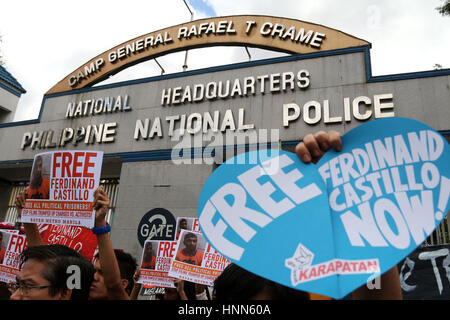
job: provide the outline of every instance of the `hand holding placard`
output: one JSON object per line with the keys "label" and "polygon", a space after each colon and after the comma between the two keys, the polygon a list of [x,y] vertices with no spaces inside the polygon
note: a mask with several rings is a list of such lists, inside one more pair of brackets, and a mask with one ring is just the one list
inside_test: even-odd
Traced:
{"label": "hand holding placard", "polygon": [[[202,231],[216,250],[244,268],[269,279],[294,288],[340,298],[367,282],[370,275],[383,273],[390,269],[423,241],[434,229],[448,210],[450,163],[448,145],[440,135],[427,126],[414,120],[398,118],[391,118],[372,121],[360,126],[343,136],[343,150],[339,153],[330,150],[319,162],[318,166],[306,165],[298,160],[297,156],[287,152],[274,150],[269,156],[267,151],[252,152],[233,158],[217,169],[204,185],[199,201],[199,220]],[[258,159],[253,162],[244,159]]]}
{"label": "hand holding placard", "polygon": [[[380,257],[381,274],[393,267],[423,242],[434,230],[445,216],[448,210],[450,166],[450,155],[448,143],[441,135],[423,123],[414,120],[401,118],[389,118],[369,122],[349,132],[343,136],[344,149],[341,153],[329,152],[318,162],[318,169],[327,185],[334,235],[338,240],[335,244],[336,254],[362,258]],[[342,281],[341,290],[349,290],[368,278],[354,276]]]}
{"label": "hand holding placard", "polygon": [[37,154],[34,161],[28,190],[25,203],[17,203],[22,207],[21,222],[55,224],[81,226],[92,228],[94,224],[94,214],[92,206],[95,191],[99,184],[103,155],[102,151],[56,151]]}
{"label": "hand holding placard", "polygon": [[342,145],[341,134],[336,131],[332,130],[328,132],[320,131],[314,135],[310,134],[306,135],[301,143],[298,144],[295,149],[295,153],[299,156],[304,163],[317,163],[320,159],[326,152],[332,148],[337,151],[339,151],[342,149]]}
{"label": "hand holding placard", "polygon": [[110,204],[110,200],[109,198],[105,192],[102,186],[100,186],[95,190],[94,194],[94,198],[93,207],[95,211],[95,227],[101,227],[106,225],[106,215],[109,209]]}

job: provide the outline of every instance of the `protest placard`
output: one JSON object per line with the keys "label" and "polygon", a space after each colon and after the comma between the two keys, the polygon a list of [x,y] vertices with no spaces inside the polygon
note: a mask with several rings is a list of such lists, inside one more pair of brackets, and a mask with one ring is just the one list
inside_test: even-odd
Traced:
{"label": "protest placard", "polygon": [[146,240],[144,246],[141,261],[139,277],[137,282],[149,286],[166,287],[175,288],[173,278],[168,276],[168,273],[170,268],[171,262],[174,257],[176,241],[166,241]]}
{"label": "protest placard", "polygon": [[182,229],[175,249],[176,253],[175,257],[172,262],[168,276],[204,285],[212,286],[215,279],[220,275],[223,269],[231,262],[223,257],[208,244],[201,233]]}
{"label": "protest placard", "polygon": [[[202,262],[201,266],[207,268],[216,269],[217,271],[221,271],[231,262],[224,257],[218,252],[208,243],[206,243],[206,248],[204,253]],[[182,229],[186,230],[201,233],[201,229],[199,223],[198,218],[188,217],[177,217],[177,231],[176,240],[178,240]]]}
{"label": "protest placard", "polygon": [[17,233],[24,234],[25,232],[24,228],[22,225],[19,230],[15,229],[16,228],[15,223],[7,222],[0,222],[0,230],[7,232]]}
{"label": "protest placard", "polygon": [[102,151],[57,151],[37,154],[34,159],[26,201],[21,214],[21,222],[83,226],[91,228],[94,226],[93,195],[99,184],[103,155]]}
{"label": "protest placard", "polygon": [[198,212],[201,229],[210,244],[233,262],[258,275],[290,287],[335,298],[341,298],[394,267],[424,241],[444,218],[449,209],[450,181],[450,148],[445,138],[427,125],[412,119],[400,118],[388,118],[370,121],[351,130],[342,137],[343,149],[339,152],[330,149],[316,165],[302,163],[296,154],[281,150],[260,150],[242,154],[230,159],[215,170],[204,185],[199,199]]}
{"label": "protest placard", "polygon": [[181,230],[188,230],[197,232],[201,232],[199,223],[198,218],[194,217],[178,217],[177,219],[176,236],[175,240],[178,240],[181,232]]}
{"label": "protest placard", "polygon": [[62,244],[75,250],[91,261],[93,260],[94,253],[97,247],[97,236],[88,228],[80,226],[75,226],[51,224],[38,224],[38,230],[44,243],[49,244]]}
{"label": "protest placard", "polygon": [[19,257],[23,250],[26,248],[27,244],[26,238],[24,235],[20,235],[17,230],[0,230],[0,281],[8,283],[16,281],[16,275],[19,271]]}
{"label": "protest placard", "polygon": [[202,264],[201,266],[206,268],[215,270],[216,272],[215,271],[216,276],[220,275],[220,274],[231,262],[230,260],[223,256],[217,251],[208,243],[207,243],[205,252],[203,256]]}
{"label": "protest placard", "polygon": [[403,299],[408,300],[450,300],[450,244],[444,245],[435,245],[420,247],[409,255],[397,265],[399,273]]}

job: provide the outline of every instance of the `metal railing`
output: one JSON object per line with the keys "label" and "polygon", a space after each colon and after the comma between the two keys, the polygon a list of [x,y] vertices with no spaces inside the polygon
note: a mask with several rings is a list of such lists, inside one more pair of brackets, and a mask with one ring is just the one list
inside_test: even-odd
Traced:
{"label": "metal railing", "polygon": [[428,246],[450,244],[450,220],[448,216],[448,214],[441,222],[435,230],[426,240],[421,246],[423,247]]}
{"label": "metal railing", "polygon": [[26,183],[14,183],[11,187],[11,192],[5,217],[4,222],[14,223],[18,222],[18,211],[15,205],[15,201],[20,192],[24,191],[28,184]]}

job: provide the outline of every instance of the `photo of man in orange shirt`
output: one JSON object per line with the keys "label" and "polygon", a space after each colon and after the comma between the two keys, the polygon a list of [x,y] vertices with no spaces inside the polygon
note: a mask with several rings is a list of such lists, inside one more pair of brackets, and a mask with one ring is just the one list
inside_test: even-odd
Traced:
{"label": "photo of man in orange shirt", "polygon": [[187,219],[183,218],[179,220],[177,233],[176,234],[176,240],[178,240],[182,229],[187,230],[189,229]]}
{"label": "photo of man in orange shirt", "polygon": [[202,261],[203,257],[203,252],[197,249],[198,238],[196,234],[189,232],[185,234],[183,240],[184,248],[178,250],[175,259],[176,260],[190,264],[194,265],[201,266]]}
{"label": "photo of man in orange shirt", "polygon": [[142,262],[141,267],[143,269],[155,269],[156,261],[156,257],[154,252],[153,251],[153,246],[151,242],[146,242],[145,248],[144,250]]}
{"label": "photo of man in orange shirt", "polygon": [[36,156],[34,162],[31,175],[30,184],[28,188],[27,198],[36,199],[49,199],[49,192],[50,186],[49,179],[43,176],[43,160],[41,156]]}

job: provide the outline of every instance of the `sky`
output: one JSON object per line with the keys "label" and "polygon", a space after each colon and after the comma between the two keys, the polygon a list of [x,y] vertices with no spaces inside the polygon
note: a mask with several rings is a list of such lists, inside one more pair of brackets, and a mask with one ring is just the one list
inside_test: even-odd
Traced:
{"label": "sky", "polygon": [[[3,0],[0,13],[0,53],[3,58],[4,66],[22,85],[27,91],[20,99],[14,121],[37,119],[44,93],[70,73],[92,58],[122,43],[142,35],[191,20],[191,10],[195,20],[207,17],[235,15],[266,15],[283,17],[315,23],[336,29],[365,40],[371,43],[372,72],[374,76],[430,70],[438,63],[444,68],[450,68],[450,16],[442,17],[435,8],[442,4],[442,0],[276,0],[187,0],[188,8],[183,0],[166,0],[162,1],[134,0],[123,1],[111,0],[79,0],[75,1],[47,0]],[[183,71],[185,52],[180,52],[157,58],[160,67],[153,59],[127,69],[97,85],[161,75],[163,67],[165,74]],[[188,70],[247,61],[249,58],[244,48],[232,47],[217,47],[204,49],[190,50],[188,54]],[[249,48],[252,60],[276,57],[284,54]]]}

